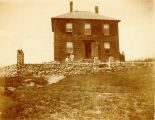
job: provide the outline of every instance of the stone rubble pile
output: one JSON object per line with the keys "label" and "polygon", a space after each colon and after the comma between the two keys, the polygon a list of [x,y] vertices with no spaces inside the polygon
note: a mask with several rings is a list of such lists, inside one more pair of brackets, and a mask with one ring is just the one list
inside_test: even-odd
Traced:
{"label": "stone rubble pile", "polygon": [[108,63],[103,62],[99,63],[101,64],[95,65],[91,62],[92,63],[84,62],[74,62],[72,63],[60,63],[42,64],[26,64],[20,68],[18,68],[18,70],[16,65],[9,66],[2,69],[0,69],[0,76],[4,76],[8,77],[20,75],[25,76],[36,76],[53,75],[66,75],[83,74],[89,74],[99,72],[112,72],[127,69],[137,69],[143,66],[153,66],[154,64],[155,63],[143,62],[121,62],[123,63],[117,62],[112,62],[109,68]]}
{"label": "stone rubble pile", "polygon": [[12,66],[8,66],[1,68],[0,69],[0,77],[3,76],[11,77],[16,76],[17,76],[17,69],[16,65],[10,65]]}

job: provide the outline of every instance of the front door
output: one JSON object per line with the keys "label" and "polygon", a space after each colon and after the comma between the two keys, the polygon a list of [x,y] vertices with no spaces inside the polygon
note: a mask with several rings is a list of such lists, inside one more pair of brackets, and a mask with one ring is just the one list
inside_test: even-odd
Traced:
{"label": "front door", "polygon": [[91,42],[86,42],[85,45],[85,58],[91,58]]}
{"label": "front door", "polygon": [[96,42],[92,42],[91,45],[91,57],[93,58],[94,57],[98,57],[98,43]]}

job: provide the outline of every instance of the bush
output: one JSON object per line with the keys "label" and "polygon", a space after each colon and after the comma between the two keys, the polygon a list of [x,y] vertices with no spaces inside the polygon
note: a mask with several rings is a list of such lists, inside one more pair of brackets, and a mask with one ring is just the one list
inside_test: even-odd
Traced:
{"label": "bush", "polygon": [[13,77],[5,77],[5,87],[16,87],[20,85],[21,85],[22,79],[20,76],[17,76]]}

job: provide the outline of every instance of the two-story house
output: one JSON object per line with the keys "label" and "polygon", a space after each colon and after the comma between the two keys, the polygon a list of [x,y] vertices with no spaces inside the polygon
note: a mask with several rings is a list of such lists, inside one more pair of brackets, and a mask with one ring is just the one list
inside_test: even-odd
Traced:
{"label": "two-story house", "polygon": [[99,59],[107,61],[110,55],[111,56],[116,60],[119,60],[120,55],[119,48],[119,39],[118,24],[120,20],[115,19],[101,15],[99,14],[99,10],[97,5],[95,8],[95,12],[83,11],[73,11],[73,2],[70,2],[70,12],[65,14],[54,17],[51,18],[52,26],[52,30],[54,33],[54,60],[59,61],[63,61],[66,57],[72,53],[74,54],[76,60],[83,58],[84,59],[90,59],[94,57],[95,56],[99,57]]}

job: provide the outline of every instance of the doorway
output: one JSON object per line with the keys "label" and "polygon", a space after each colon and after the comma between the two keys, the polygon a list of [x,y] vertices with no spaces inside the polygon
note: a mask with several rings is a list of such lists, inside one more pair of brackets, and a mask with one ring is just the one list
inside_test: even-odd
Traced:
{"label": "doorway", "polygon": [[85,58],[91,58],[91,42],[85,42]]}
{"label": "doorway", "polygon": [[98,57],[98,42],[92,42],[91,45],[91,56],[92,58],[97,57]]}

